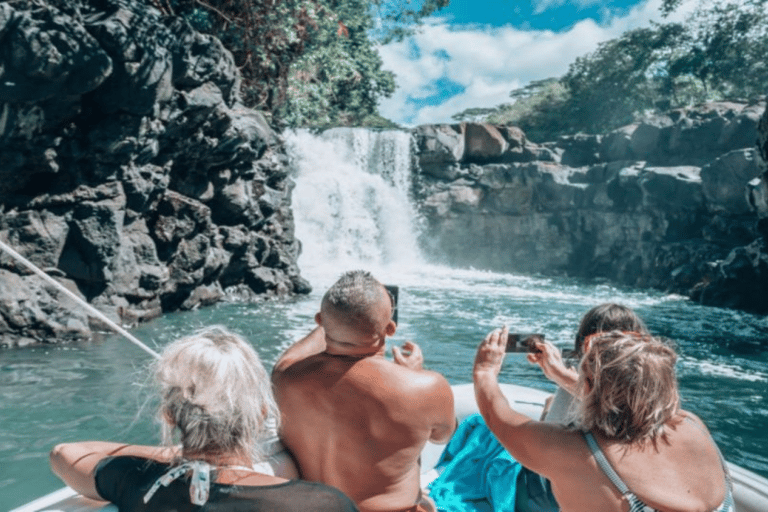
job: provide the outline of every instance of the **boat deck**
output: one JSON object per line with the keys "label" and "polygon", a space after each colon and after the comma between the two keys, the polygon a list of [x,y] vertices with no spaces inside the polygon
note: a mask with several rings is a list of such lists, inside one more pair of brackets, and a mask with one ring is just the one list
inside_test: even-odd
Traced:
{"label": "boat deck", "polygon": [[[87,499],[68,487],[65,487],[9,512],[117,512],[117,508],[111,504]],[[734,497],[736,504],[736,512],[768,512],[768,479],[736,465],[727,463],[734,483]],[[506,396],[515,409],[536,420],[540,417],[548,393],[540,390],[508,384],[502,384],[502,388]],[[270,451],[269,470],[275,474],[293,478],[297,474],[291,460],[278,440],[273,440]],[[472,384],[452,385],[457,416],[460,421],[477,411]],[[428,443],[422,452],[422,485],[424,486],[438,475],[433,469],[445,446]]]}

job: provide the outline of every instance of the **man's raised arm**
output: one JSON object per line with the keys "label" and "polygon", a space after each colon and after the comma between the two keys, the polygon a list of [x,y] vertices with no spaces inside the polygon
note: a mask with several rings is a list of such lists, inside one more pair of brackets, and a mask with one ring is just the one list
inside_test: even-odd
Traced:
{"label": "man's raised arm", "polygon": [[325,332],[322,326],[318,326],[306,336],[296,342],[283,353],[274,366],[273,370],[273,374],[287,370],[290,366],[311,356],[324,352],[326,349]]}

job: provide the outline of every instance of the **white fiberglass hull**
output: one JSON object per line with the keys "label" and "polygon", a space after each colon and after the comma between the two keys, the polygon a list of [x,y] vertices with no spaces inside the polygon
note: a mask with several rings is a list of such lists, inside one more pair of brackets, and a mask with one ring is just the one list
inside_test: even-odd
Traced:
{"label": "white fiberglass hull", "polygon": [[[70,488],[65,487],[11,511],[12,512],[116,512],[116,507],[102,502],[90,500],[79,495]],[[768,480],[750,471],[729,463],[728,465],[734,484],[734,497],[736,505],[736,512],[768,512]],[[502,384],[503,391],[515,409],[535,419],[539,418],[548,393],[540,390],[508,384]],[[456,411],[460,421],[477,411],[472,384],[453,385]],[[426,484],[437,475],[433,469],[444,447],[429,442],[422,453],[422,483]],[[291,477],[291,471],[286,462],[290,459],[277,442],[270,464],[275,473]]]}

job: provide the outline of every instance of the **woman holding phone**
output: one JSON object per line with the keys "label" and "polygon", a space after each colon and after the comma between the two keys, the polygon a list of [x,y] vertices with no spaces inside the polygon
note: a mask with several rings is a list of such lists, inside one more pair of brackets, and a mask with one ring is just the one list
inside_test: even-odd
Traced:
{"label": "woman holding phone", "polygon": [[718,449],[701,420],[681,408],[674,367],[677,357],[675,351],[661,340],[643,333],[615,331],[588,336],[583,342],[584,355],[579,365],[576,393],[579,398],[573,427],[534,421],[511,408],[498,385],[498,376],[504,357],[508,331],[504,328],[490,332],[478,348],[473,371],[476,399],[481,413],[488,427],[512,456],[524,466],[550,480],[553,492],[562,511],[579,512],[603,511],[608,512],[691,512],[698,511],[725,512],[733,510],[730,480]]}

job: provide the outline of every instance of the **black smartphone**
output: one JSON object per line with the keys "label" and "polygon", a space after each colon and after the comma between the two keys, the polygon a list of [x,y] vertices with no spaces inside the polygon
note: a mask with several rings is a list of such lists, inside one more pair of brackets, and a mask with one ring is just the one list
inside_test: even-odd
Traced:
{"label": "black smartphone", "polygon": [[513,352],[540,352],[536,347],[536,342],[543,342],[545,338],[545,334],[535,333],[509,333],[506,346],[506,352],[510,353]]}
{"label": "black smartphone", "polygon": [[397,325],[398,319],[398,297],[399,287],[396,285],[384,285],[389,295],[392,302],[392,319]]}

